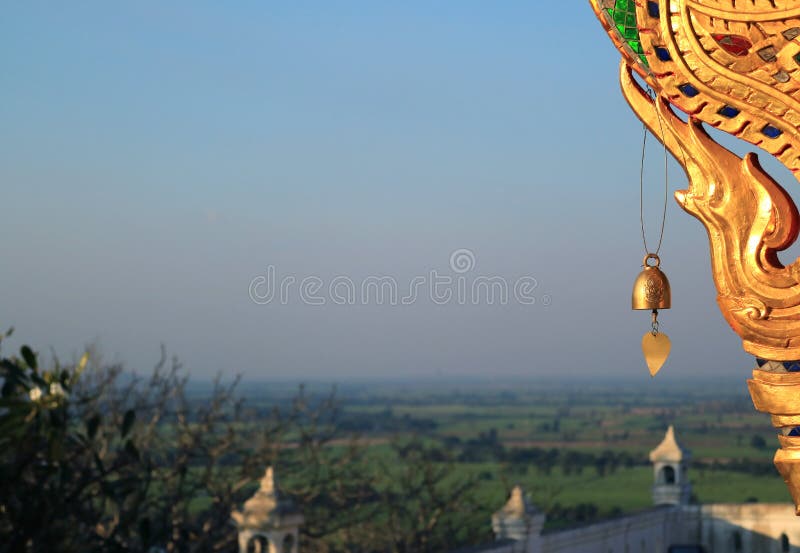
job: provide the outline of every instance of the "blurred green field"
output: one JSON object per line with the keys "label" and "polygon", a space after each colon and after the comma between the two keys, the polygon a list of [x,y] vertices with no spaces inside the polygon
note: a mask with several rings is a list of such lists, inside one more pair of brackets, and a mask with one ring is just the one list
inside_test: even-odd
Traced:
{"label": "blurred green field", "polygon": [[[651,489],[653,482],[653,470],[648,467],[620,468],[615,473],[600,477],[587,469],[582,475],[565,475],[557,468],[547,475],[530,470],[525,474],[506,475],[498,465],[485,464],[477,466],[461,465],[456,469],[464,474],[489,473],[492,477],[480,481],[478,495],[485,504],[500,507],[505,500],[505,490],[511,485],[520,484],[529,494],[532,501],[545,511],[556,503],[563,505],[576,505],[580,503],[594,503],[601,511],[611,513],[615,508],[627,512],[641,510],[652,506]],[[695,497],[699,503],[740,503],[751,501],[766,503],[789,503],[791,499],[780,476],[754,476],[722,471],[701,470],[695,471],[690,470],[690,478]]]}
{"label": "blurred green field", "polygon": [[[426,431],[412,433],[465,443],[494,433],[505,449],[530,448],[569,450],[598,454],[604,451],[625,452],[639,460],[636,466],[619,468],[601,477],[592,467],[584,468],[581,474],[566,474],[556,465],[548,475],[533,467],[509,467],[500,462],[456,464],[455,475],[480,475],[478,496],[484,505],[502,506],[508,488],[518,483],[524,486],[535,503],[546,509],[555,504],[566,505],[594,503],[602,513],[635,511],[651,506],[652,468],[646,464],[646,455],[662,441],[667,426],[672,424],[682,445],[691,450],[694,461],[689,472],[696,500],[703,503],[756,501],[761,502],[789,502],[790,498],[783,482],[771,466],[777,441],[768,416],[754,411],[750,399],[741,387],[722,393],[718,389],[657,392],[629,389],[590,389],[584,390],[520,388],[513,389],[479,389],[447,394],[428,390],[393,394],[387,389],[378,398],[363,394],[355,404],[345,403],[344,413],[374,420],[383,416],[425,425]],[[720,469],[720,465],[743,460],[762,470],[762,475]],[[379,428],[364,435],[381,436]],[[753,444],[755,437],[761,437],[766,444]]]}
{"label": "blurred green field", "polygon": [[[775,436],[767,415],[754,412],[750,402],[736,397],[722,403],[718,398],[689,402],[676,398],[653,405],[651,398],[627,397],[617,405],[608,405],[603,397],[597,399],[586,393],[577,398],[551,395],[545,397],[517,398],[510,405],[507,397],[495,405],[487,405],[485,397],[480,405],[464,403],[445,403],[429,404],[419,401],[385,401],[371,404],[346,405],[346,413],[366,417],[389,413],[394,418],[428,422],[438,436],[469,440],[492,431],[496,432],[502,442],[508,446],[573,448],[581,450],[601,450],[610,448],[644,455],[659,443],[668,424],[673,424],[681,441],[694,453],[695,458],[721,461],[744,458],[769,460],[773,454],[772,447],[755,448],[751,444],[754,435],[760,435],[769,442]],[[538,404],[531,404],[527,400],[538,400]]]}
{"label": "blurred green field", "polygon": [[[393,453],[387,442],[413,436],[444,445],[453,456],[452,479],[472,478],[475,482],[476,508],[486,520],[502,505],[511,486],[521,483],[535,504],[546,511],[589,504],[597,511],[595,519],[652,507],[653,470],[646,455],[660,443],[668,426],[674,425],[679,442],[693,453],[689,473],[695,501],[703,503],[791,502],[783,482],[771,465],[777,441],[768,416],[755,412],[744,387],[721,390],[711,386],[680,389],[587,386],[579,390],[566,386],[464,386],[456,389],[385,385],[378,387],[361,386],[356,392],[345,387],[340,396],[342,429],[370,442],[370,455],[390,465]],[[582,467],[564,467],[564,456],[571,451],[589,455]],[[559,458],[548,467],[525,460],[543,452],[556,452]],[[605,456],[618,460],[601,468],[595,464]]]}

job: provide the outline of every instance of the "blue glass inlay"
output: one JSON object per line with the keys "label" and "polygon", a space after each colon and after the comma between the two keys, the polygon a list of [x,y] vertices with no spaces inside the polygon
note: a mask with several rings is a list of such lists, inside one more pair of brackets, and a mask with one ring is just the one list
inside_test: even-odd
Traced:
{"label": "blue glass inlay", "polygon": [[782,131],[771,125],[766,125],[761,132],[765,135],[770,138],[776,138],[782,134]]}
{"label": "blue glass inlay", "polygon": [[651,17],[656,18],[660,18],[659,6],[657,2],[653,1],[647,1],[647,7],[648,13]]}
{"label": "blue glass inlay", "polygon": [[731,106],[726,105],[721,108],[717,113],[727,118],[733,118],[737,116],[741,111]]}
{"label": "blue glass inlay", "polygon": [[756,360],[758,367],[762,367],[763,365],[767,363],[767,360],[756,358]]}
{"label": "blue glass inlay", "polygon": [[671,61],[671,57],[669,52],[666,48],[660,47],[656,47],[655,50],[656,56],[659,60],[664,62]]}
{"label": "blue glass inlay", "polygon": [[795,427],[789,432],[788,436],[795,437],[796,437],[800,436],[800,427]]}
{"label": "blue glass inlay", "polygon": [[700,92],[692,85],[687,83],[679,86],[678,89],[686,96],[690,98],[697,96]]}
{"label": "blue glass inlay", "polygon": [[794,362],[783,362],[784,366],[788,372],[800,372],[800,362],[792,361]]}

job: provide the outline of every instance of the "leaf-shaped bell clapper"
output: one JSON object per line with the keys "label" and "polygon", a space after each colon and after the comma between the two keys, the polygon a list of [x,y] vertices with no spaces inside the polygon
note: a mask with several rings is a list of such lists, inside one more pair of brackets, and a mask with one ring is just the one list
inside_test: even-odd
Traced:
{"label": "leaf-shaped bell clapper", "polygon": [[669,282],[666,276],[659,268],[660,260],[656,254],[648,253],[643,260],[643,269],[637,277],[634,284],[632,295],[632,310],[648,310],[669,309],[671,305],[671,291]]}

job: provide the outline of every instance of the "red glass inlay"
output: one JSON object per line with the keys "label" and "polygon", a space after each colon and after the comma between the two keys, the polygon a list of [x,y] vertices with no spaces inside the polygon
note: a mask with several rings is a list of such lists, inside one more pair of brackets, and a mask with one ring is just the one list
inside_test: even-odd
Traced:
{"label": "red glass inlay", "polygon": [[722,48],[731,55],[742,57],[748,54],[752,44],[747,38],[737,35],[714,34],[713,37]]}

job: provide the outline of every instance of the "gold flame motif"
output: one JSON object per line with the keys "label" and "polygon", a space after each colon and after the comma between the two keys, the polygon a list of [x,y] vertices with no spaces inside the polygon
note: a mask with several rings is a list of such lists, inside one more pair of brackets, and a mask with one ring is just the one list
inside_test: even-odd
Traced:
{"label": "gold flame motif", "polygon": [[[800,360],[800,264],[797,260],[785,267],[776,254],[792,245],[798,235],[800,216],[788,193],[762,169],[755,154],[740,157],[718,144],[705,130],[706,124],[763,148],[796,174],[800,169],[800,4],[797,0],[589,0],[622,56],[620,79],[623,95],[639,119],[664,143],[688,174],[689,187],[674,194],[681,207],[702,222],[708,232],[712,267],[720,309],[731,327],[741,336],[745,350],[763,360],[786,362]],[[800,438],[788,434],[800,424],[800,373],[786,371],[784,363],[763,363],[748,383],[757,409],[772,414],[773,425],[782,429],[775,464],[788,486],[800,513]],[[645,85],[657,93],[655,101],[646,93]],[[677,115],[677,109],[687,115],[686,121]],[[635,27],[627,26],[635,15]]]}

